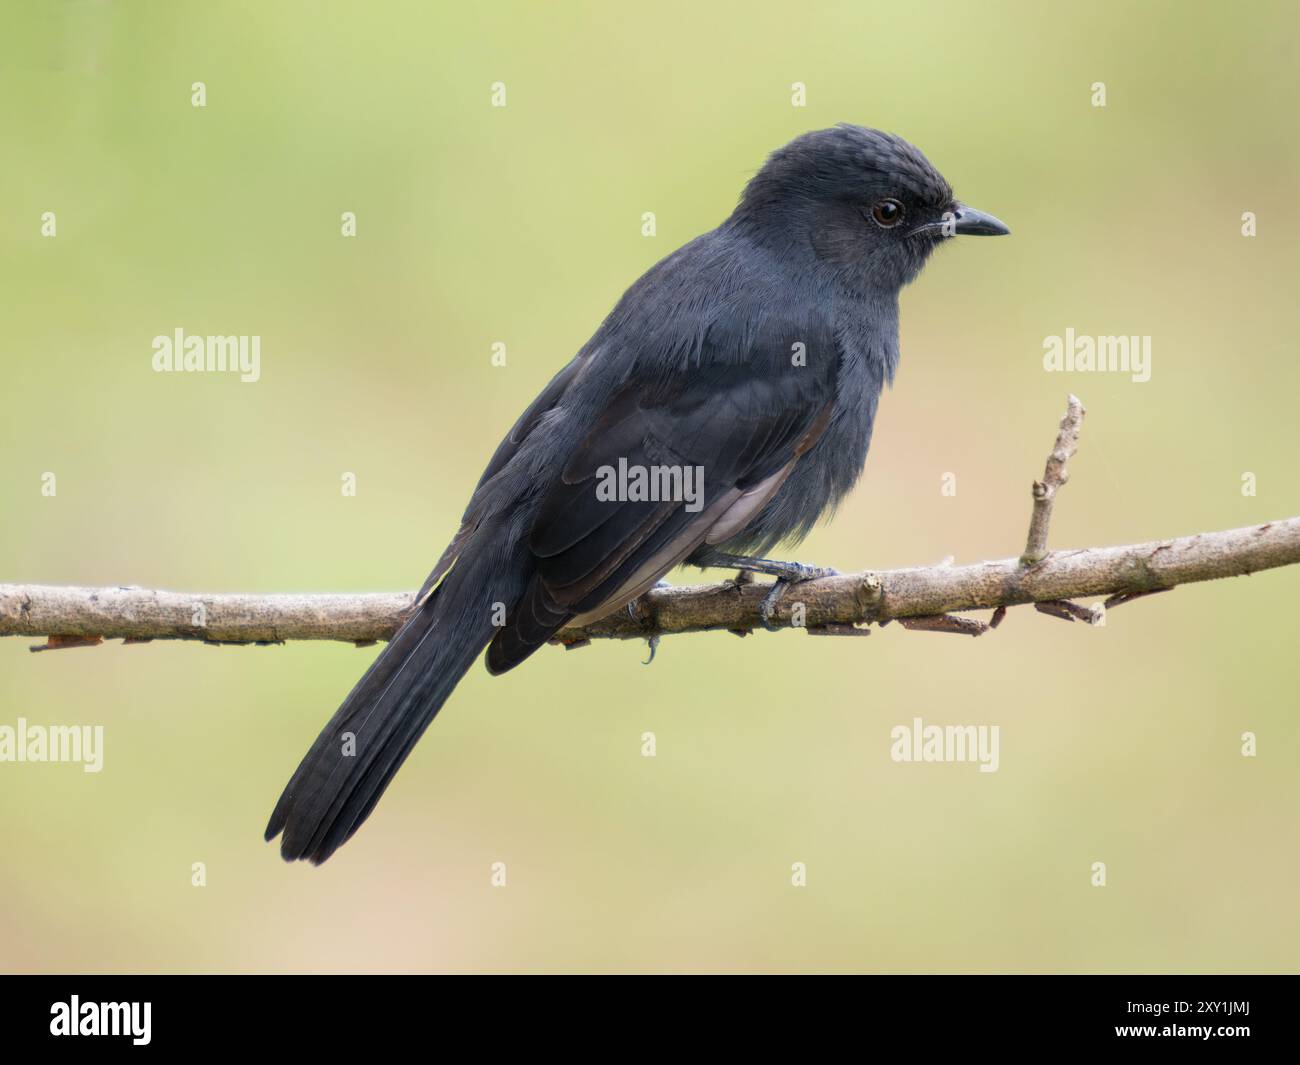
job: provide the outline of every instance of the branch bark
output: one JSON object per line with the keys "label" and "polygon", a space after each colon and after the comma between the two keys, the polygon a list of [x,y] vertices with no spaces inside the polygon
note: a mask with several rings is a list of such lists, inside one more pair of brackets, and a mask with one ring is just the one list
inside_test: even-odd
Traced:
{"label": "branch bark", "polygon": [[[1034,509],[1024,556],[964,566],[945,565],[831,576],[793,585],[778,602],[769,627],[801,627],[817,635],[865,635],[860,625],[898,620],[910,629],[978,635],[999,624],[1008,607],[1033,603],[1046,615],[1102,623],[1107,608],[1184,584],[1220,579],[1300,563],[1300,516],[1237,529],[1122,546],[1046,552],[1046,540],[1056,491],[1067,481],[1066,463],[1077,449],[1084,408],[1072,395],[1042,481],[1034,484]],[[113,637],[136,643],[169,638],[213,643],[268,644],[294,640],[341,640],[363,645],[391,638],[412,605],[414,593],[268,595],[179,593],[130,587],[98,588],[0,584],[0,636],[49,637],[37,650],[96,644]],[[649,638],[653,646],[662,635],[717,630],[746,633],[765,624],[759,608],[771,587],[765,583],[730,581],[721,584],[654,589],[630,606],[588,626],[561,630],[553,642],[576,647],[595,639]],[[949,616],[954,612],[993,609],[991,622]],[[1105,603],[1081,607],[1073,598],[1107,596]]]}
{"label": "branch bark", "polygon": [[[812,632],[831,627],[1098,596],[1128,598],[1195,582],[1220,579],[1300,563],[1300,516],[1237,529],[1130,545],[1054,552],[1030,567],[1013,558],[962,566],[939,566],[859,573],[818,579],[791,588],[777,606],[772,624],[790,628],[798,619]],[[200,640],[212,643],[279,643],[287,640],[326,639],[366,643],[390,638],[413,601],[413,593],[280,595],[188,594],[133,588],[95,588],[0,584],[0,636]],[[662,588],[646,593],[630,611],[621,611],[584,628],[562,630],[556,641],[570,645],[600,638],[624,639],[713,630],[751,630],[762,626],[759,608],[769,584],[715,585]]]}

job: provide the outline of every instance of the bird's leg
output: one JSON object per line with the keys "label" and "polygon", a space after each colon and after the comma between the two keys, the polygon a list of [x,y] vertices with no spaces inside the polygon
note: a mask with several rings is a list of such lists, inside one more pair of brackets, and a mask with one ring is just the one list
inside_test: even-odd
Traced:
{"label": "bird's leg", "polygon": [[[706,566],[717,568],[734,568],[743,573],[760,573],[775,577],[776,581],[760,604],[760,615],[766,628],[776,630],[770,619],[787,586],[820,578],[839,575],[835,569],[790,562],[713,551],[708,558]],[[743,583],[737,578],[736,585]]]}
{"label": "bird's leg", "polygon": [[756,573],[772,576],[790,583],[798,583],[809,580],[838,575],[838,571],[831,568],[817,567],[796,562],[792,562],[719,552],[711,552],[702,568],[733,568],[743,572]]}

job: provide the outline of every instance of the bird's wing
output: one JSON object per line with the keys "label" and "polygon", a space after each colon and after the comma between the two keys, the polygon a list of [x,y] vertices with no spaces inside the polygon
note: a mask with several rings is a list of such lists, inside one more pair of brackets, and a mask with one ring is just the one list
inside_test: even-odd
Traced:
{"label": "bird's wing", "polygon": [[[837,369],[834,344],[827,338],[820,359],[793,359],[789,344],[768,344],[742,361],[703,361],[654,383],[634,379],[613,395],[544,497],[528,539],[536,570],[529,586],[488,648],[487,667],[496,674],[518,664],[574,617],[628,602],[706,541],[714,528],[725,528],[728,536],[775,491],[798,459],[819,437],[831,413]],[[690,475],[701,492],[692,498],[610,498],[605,490],[622,465],[626,470],[679,470],[684,488]]]}
{"label": "bird's wing", "polygon": [[497,448],[480,478],[457,533],[444,551],[415,598],[414,606],[423,605],[456,560],[465,542],[475,531],[479,519],[478,508],[484,487],[514,459],[541,419],[558,405],[580,377],[592,357],[590,350],[585,349],[558,372],[520,416]]}
{"label": "bird's wing", "polygon": [[523,443],[536,427],[543,416],[556,407],[588,366],[593,356],[591,349],[585,349],[558,372],[518,419],[494,453],[476,487],[476,491],[503,469],[515,456]]}

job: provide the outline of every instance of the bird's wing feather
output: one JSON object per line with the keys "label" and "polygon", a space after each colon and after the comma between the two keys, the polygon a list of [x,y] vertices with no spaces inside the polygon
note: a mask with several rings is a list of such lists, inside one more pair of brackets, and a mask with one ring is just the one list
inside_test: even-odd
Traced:
{"label": "bird's wing feather", "polygon": [[[618,597],[671,569],[700,544],[732,503],[759,484],[775,481],[811,444],[810,436],[824,428],[833,401],[836,370],[833,342],[821,349],[832,356],[816,363],[792,360],[788,346],[771,345],[742,361],[706,361],[654,383],[633,379],[612,396],[545,495],[530,532],[529,546],[536,563],[534,578],[488,650],[488,669],[498,673],[519,663],[574,617],[617,602]],[[600,481],[619,469],[621,459],[628,470],[666,467],[702,473],[701,498],[688,509],[685,499],[611,499],[597,492]]]}

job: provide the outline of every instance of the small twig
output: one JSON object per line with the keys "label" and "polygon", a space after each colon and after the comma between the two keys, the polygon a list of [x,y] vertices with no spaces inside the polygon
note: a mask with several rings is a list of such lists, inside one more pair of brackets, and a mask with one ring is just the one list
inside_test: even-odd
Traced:
{"label": "small twig", "polygon": [[1021,557],[1023,565],[1032,565],[1046,557],[1048,534],[1056,491],[1068,482],[1067,462],[1076,453],[1085,409],[1077,397],[1070,393],[1068,397],[1067,410],[1061,421],[1055,445],[1047,460],[1043,480],[1034,482],[1032,491],[1034,503],[1025,551]]}
{"label": "small twig", "polygon": [[847,623],[836,623],[830,622],[819,626],[811,626],[806,629],[808,635],[819,636],[837,636],[866,637],[871,635],[870,628]]}
{"label": "small twig", "polygon": [[34,653],[60,649],[80,647],[97,646],[103,642],[103,638],[99,636],[57,635],[49,635],[45,644],[30,646],[29,650]]}
{"label": "small twig", "polygon": [[1167,588],[1156,588],[1144,591],[1122,592],[1112,595],[1102,604],[1105,609],[1109,610],[1119,605],[1123,605],[1136,600],[1174,590],[1172,586]]}
{"label": "small twig", "polygon": [[1067,599],[1042,601],[1035,603],[1035,610],[1070,622],[1081,620],[1096,625],[1104,615],[1104,608],[1091,607],[1077,604]]}
{"label": "small twig", "polygon": [[942,614],[916,617],[905,617],[898,619],[900,625],[910,630],[941,632],[973,636],[978,636],[988,631],[992,626],[976,619]]}

